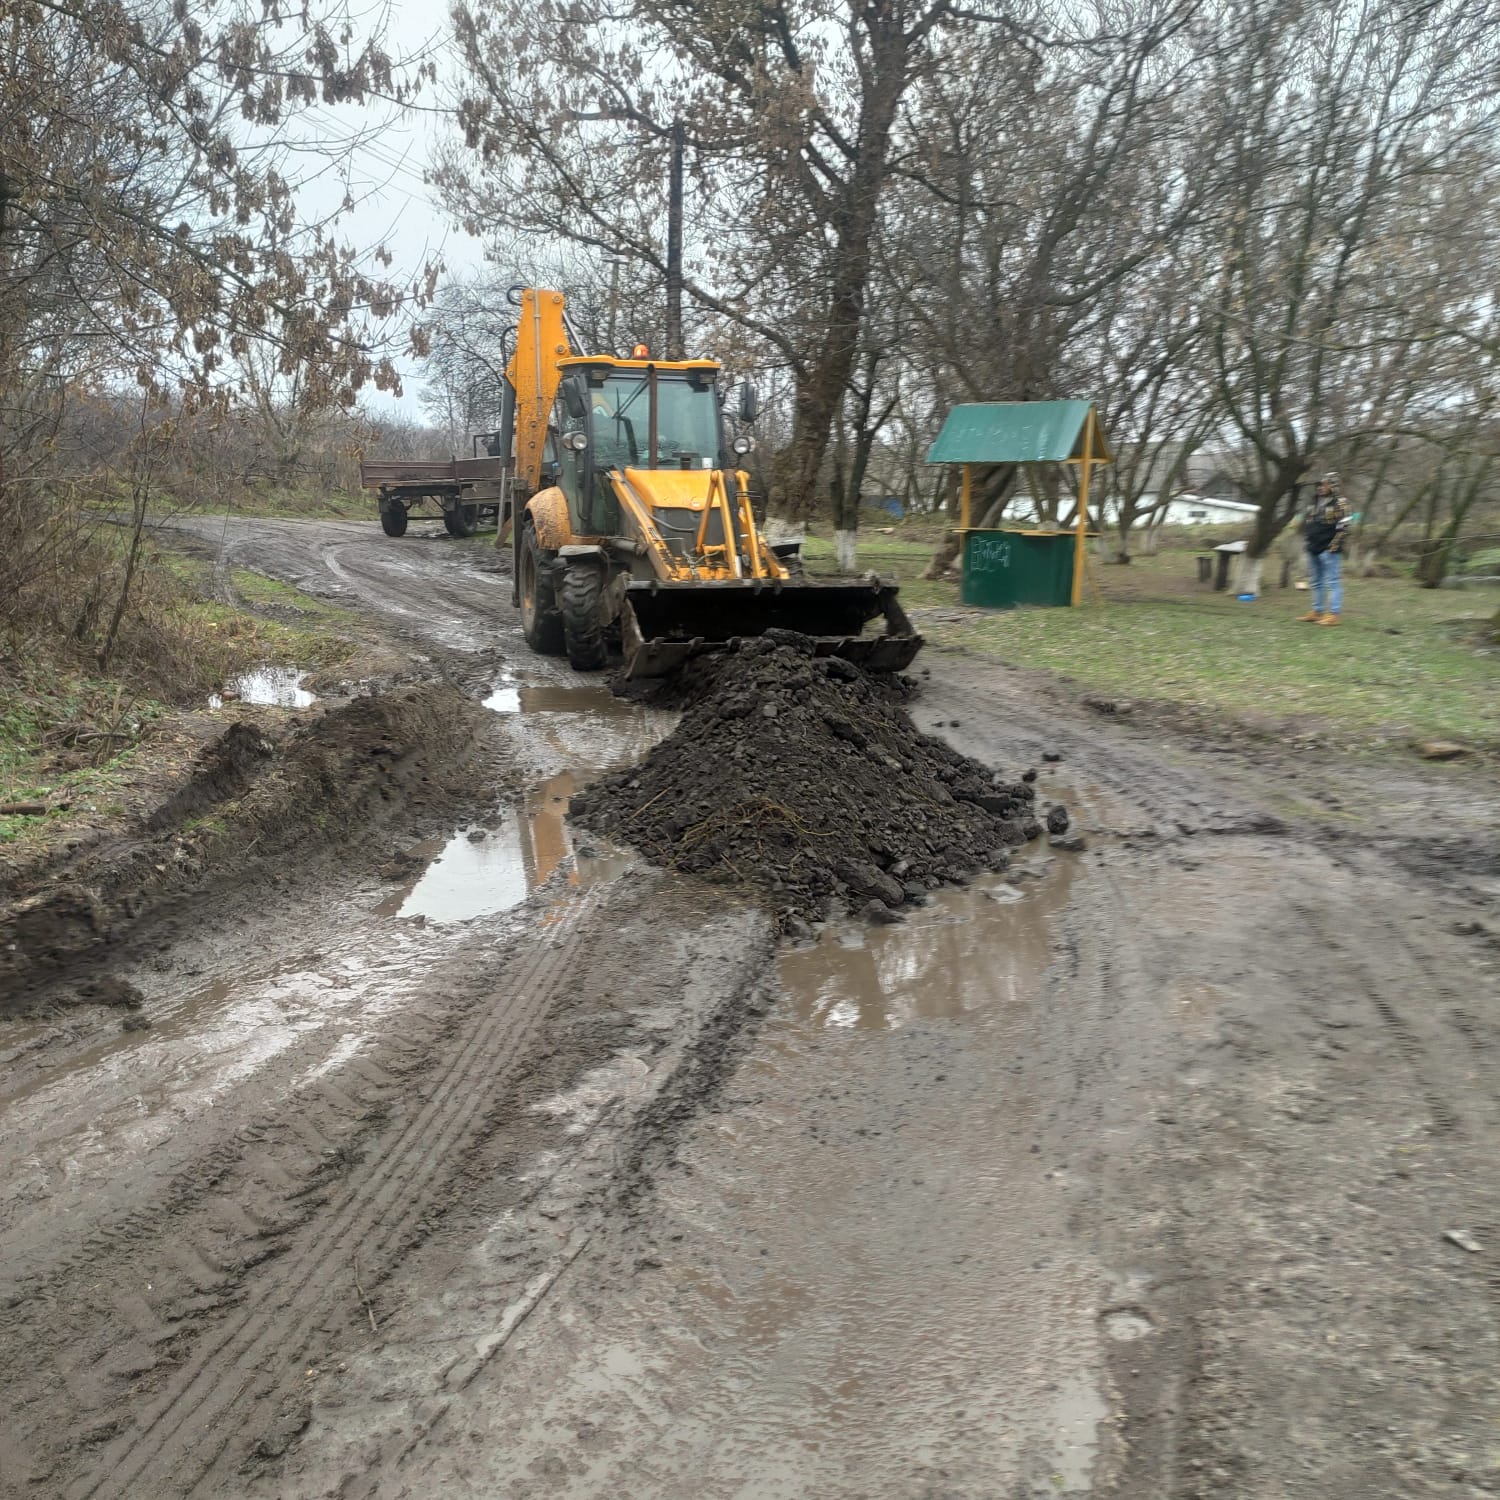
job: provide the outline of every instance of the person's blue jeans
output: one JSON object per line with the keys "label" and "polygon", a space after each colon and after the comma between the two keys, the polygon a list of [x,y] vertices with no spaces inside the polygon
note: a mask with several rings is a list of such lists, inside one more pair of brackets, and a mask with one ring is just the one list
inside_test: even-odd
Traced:
{"label": "person's blue jeans", "polygon": [[1312,609],[1316,612],[1337,615],[1341,613],[1342,597],[1341,574],[1342,554],[1333,552],[1316,553],[1309,550],[1308,555],[1312,592]]}

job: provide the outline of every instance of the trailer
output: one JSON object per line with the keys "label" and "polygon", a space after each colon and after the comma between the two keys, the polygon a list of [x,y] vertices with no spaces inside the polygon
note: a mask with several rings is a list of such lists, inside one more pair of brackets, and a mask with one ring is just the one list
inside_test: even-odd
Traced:
{"label": "trailer", "polygon": [[[479,434],[473,438],[474,456],[441,461],[370,460],[360,463],[361,488],[377,491],[381,525],[386,536],[398,538],[405,534],[411,513],[429,502],[436,502],[448,533],[456,537],[471,537],[483,524],[502,528],[508,519],[509,462],[493,452],[495,434]],[[487,448],[483,455],[479,451],[481,443]]]}

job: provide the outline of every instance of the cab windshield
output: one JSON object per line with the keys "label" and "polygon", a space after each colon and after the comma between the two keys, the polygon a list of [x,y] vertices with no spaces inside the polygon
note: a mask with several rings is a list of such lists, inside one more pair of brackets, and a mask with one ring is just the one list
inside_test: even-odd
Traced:
{"label": "cab windshield", "polygon": [[[684,378],[657,376],[657,467],[713,468],[718,465],[719,433],[718,412],[713,385],[696,387]],[[645,374],[632,374],[611,375],[589,389],[595,462],[600,467],[649,467],[651,383]]]}

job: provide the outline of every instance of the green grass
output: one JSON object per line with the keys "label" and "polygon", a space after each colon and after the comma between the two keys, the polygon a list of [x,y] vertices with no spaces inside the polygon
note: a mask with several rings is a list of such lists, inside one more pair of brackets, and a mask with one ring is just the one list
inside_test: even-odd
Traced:
{"label": "green grass", "polygon": [[357,622],[353,613],[315,598],[282,581],[242,568],[233,568],[230,574],[230,582],[235,593],[252,609],[273,608],[293,613],[309,623],[316,622],[335,628],[353,629]]}
{"label": "green grass", "polygon": [[[1193,549],[1187,544],[1121,567],[1090,565],[1106,603],[1091,602],[1078,610],[963,611],[964,619],[923,619],[920,626],[929,639],[1021,667],[1042,668],[1067,676],[1089,693],[1154,701],[1259,723],[1292,722],[1338,731],[1348,743],[1366,747],[1448,737],[1485,748],[1500,748],[1500,646],[1485,647],[1484,628],[1499,601],[1489,592],[1418,589],[1408,578],[1346,580],[1345,622],[1333,631],[1295,622],[1310,602],[1306,592],[1274,589],[1254,604],[1197,586]],[[933,541],[901,536],[860,533],[859,567],[897,578],[907,608],[960,608],[957,581],[921,581],[933,554]],[[834,576],[832,540],[811,536],[802,550],[814,576]],[[1280,564],[1272,557],[1265,573],[1274,580]]]}
{"label": "green grass", "polygon": [[[976,612],[960,621],[922,622],[929,639],[1024,667],[1040,667],[1066,675],[1088,691],[1206,710],[1258,722],[1289,720],[1334,729],[1353,745],[1401,744],[1420,738],[1450,738],[1481,747],[1500,748],[1500,649],[1485,648],[1481,635],[1496,603],[1489,595],[1419,589],[1406,579],[1348,579],[1343,624],[1333,630],[1296,622],[1310,596],[1301,591],[1275,589],[1253,604],[1193,585],[1193,555],[1173,550],[1123,567],[1093,567],[1106,601],[1071,609]],[[947,603],[956,600],[956,586],[949,583]]]}
{"label": "green grass", "polygon": [[210,651],[216,643],[225,646],[228,652],[215,652],[215,668],[220,678],[269,660],[306,667],[336,665],[351,655],[352,643],[342,632],[357,633],[360,627],[357,615],[304,593],[287,583],[244,568],[231,568],[228,582],[243,608],[214,599],[209,594],[214,566],[205,559],[174,552],[160,553],[160,562],[192,595],[176,605],[179,620],[209,637]]}
{"label": "green grass", "polygon": [[237,516],[301,519],[378,519],[374,497],[362,491],[346,492],[309,487],[272,489],[246,488],[235,491],[223,504],[204,503],[192,507],[200,513],[226,513]]}
{"label": "green grass", "polygon": [[[957,586],[951,582],[922,580],[921,575],[933,558],[936,542],[861,533],[858,545],[857,564],[861,572],[872,570],[886,577],[894,577],[900,584],[902,603],[908,606],[938,605],[957,602]],[[810,535],[803,544],[802,553],[809,571],[816,576],[830,576],[836,573],[835,551],[832,540]]]}
{"label": "green grass", "polygon": [[[45,800],[55,805],[47,814],[0,814],[0,844],[9,843],[49,822],[69,815],[55,804],[94,806],[95,811],[110,811],[117,805],[119,791],[129,774],[139,738],[166,710],[158,701],[129,697],[117,684],[92,675],[37,673],[0,688],[0,805]],[[98,757],[98,763],[63,768],[52,762],[75,734],[95,734],[116,729],[130,740],[115,751],[115,741],[96,741],[97,750],[80,748],[73,753]]]}
{"label": "green grass", "polygon": [[[310,487],[294,488],[224,486],[218,494],[161,492],[152,497],[146,509],[153,518],[168,518],[181,515],[220,515],[283,519],[367,519],[378,522],[377,506],[372,494],[361,491],[324,490]],[[113,515],[130,512],[130,497],[119,485],[104,484],[85,508]]]}

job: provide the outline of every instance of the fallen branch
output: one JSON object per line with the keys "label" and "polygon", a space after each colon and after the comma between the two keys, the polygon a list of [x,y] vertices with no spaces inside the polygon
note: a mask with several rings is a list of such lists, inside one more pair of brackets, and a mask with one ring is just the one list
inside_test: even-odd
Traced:
{"label": "fallen branch", "polygon": [[41,815],[47,813],[50,809],[46,802],[15,802],[0,804],[0,816],[18,816]]}
{"label": "fallen branch", "polygon": [[378,1325],[372,1303],[361,1285],[357,1254],[354,1258],[354,1285],[360,1300],[367,1314],[372,1333],[378,1333]]}

